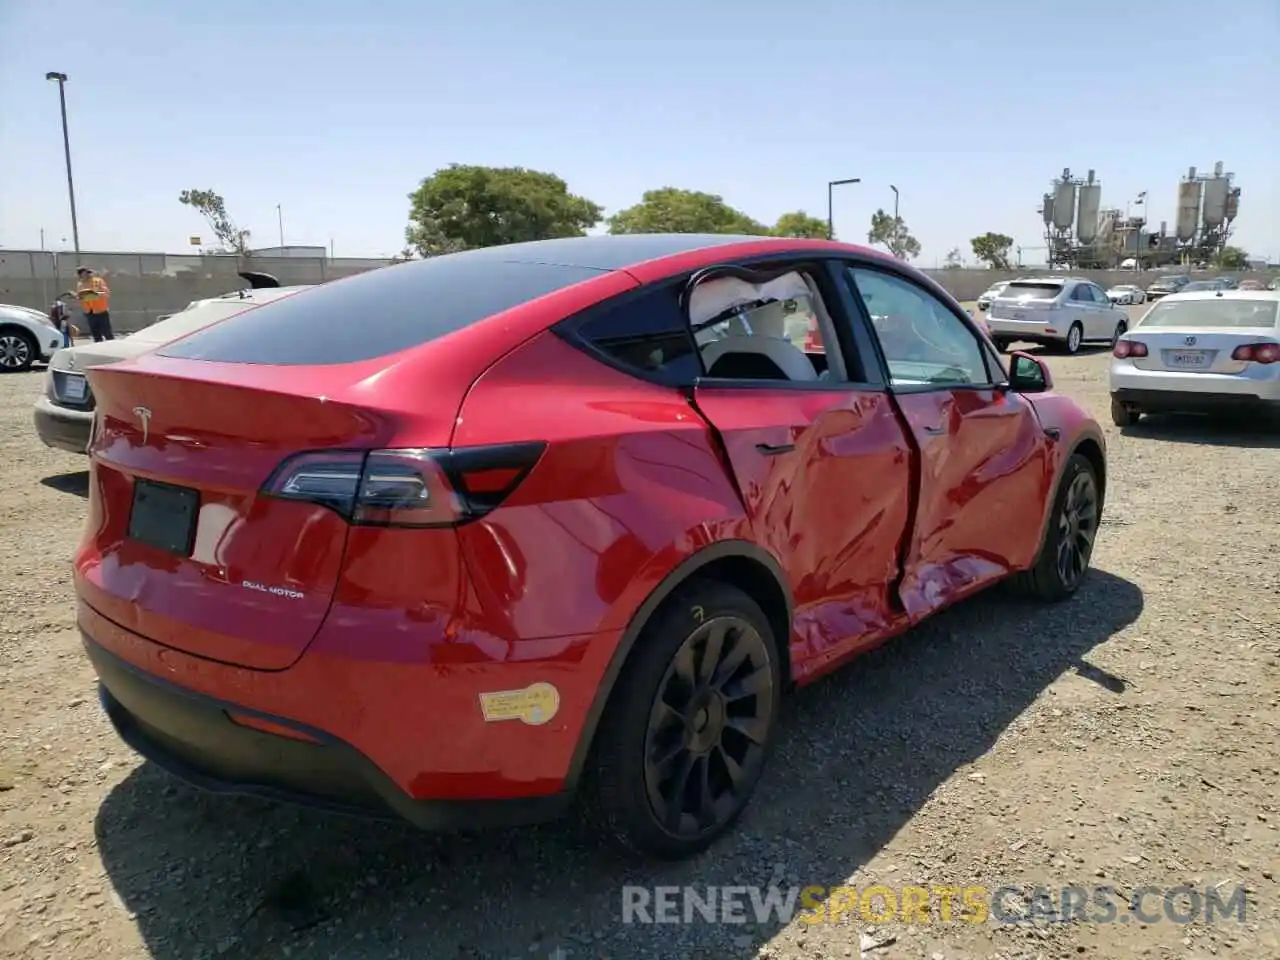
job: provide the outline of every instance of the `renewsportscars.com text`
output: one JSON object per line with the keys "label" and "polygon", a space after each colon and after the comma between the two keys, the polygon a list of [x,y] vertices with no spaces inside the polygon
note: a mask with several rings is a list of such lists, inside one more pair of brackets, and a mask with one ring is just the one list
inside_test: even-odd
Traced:
{"label": "renewsportscars.com text", "polygon": [[785,924],[797,919],[808,924],[862,921],[869,924],[902,923],[979,923],[1078,922],[1091,924],[1244,921],[1247,912],[1245,887],[1140,886],[1125,894],[1111,886],[1018,887],[954,886],[834,886],[779,887],[769,886],[644,887],[627,885],[622,891],[622,922],[632,924]]}

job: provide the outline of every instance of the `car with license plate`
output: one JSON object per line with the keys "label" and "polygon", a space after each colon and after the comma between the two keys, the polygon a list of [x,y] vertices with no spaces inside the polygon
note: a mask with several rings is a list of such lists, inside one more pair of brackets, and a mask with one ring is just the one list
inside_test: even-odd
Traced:
{"label": "car with license plate", "polygon": [[36,362],[46,362],[63,344],[63,336],[46,314],[32,308],[10,304],[0,304],[0,373],[16,373],[26,371]]}
{"label": "car with license plate", "polygon": [[[385,267],[259,306],[132,359],[87,370],[96,408],[87,523],[73,562],[79,626],[108,717],[133,749],[193,784],[380,817],[390,812],[428,829],[537,822],[579,806],[598,833],[628,851],[664,859],[691,856],[729,830],[748,804],[776,738],[782,697],[961,599],[1002,582],[1049,603],[1082,589],[1106,496],[1107,460],[1100,426],[1054,386],[1048,366],[1028,353],[999,357],[962,306],[925,274],[884,253],[831,241],[716,235],[620,235],[558,239],[473,250]],[[818,326],[823,349],[804,350],[809,322]]]}
{"label": "car with license plate", "polygon": [[42,394],[34,403],[33,418],[37,435],[46,446],[66,452],[86,454],[94,418],[95,400],[87,379],[87,371],[93,367],[130,358],[226,318],[271,301],[309,288],[308,286],[250,289],[192,302],[188,307],[132,334],[109,341],[85,343],[56,351],[49,360]]}
{"label": "car with license plate", "polygon": [[1084,278],[1062,277],[1044,277],[1012,281],[993,302],[987,316],[987,326],[993,340],[1002,352],[1014,342],[1026,342],[1047,345],[1075,355],[1086,343],[1111,343],[1128,328],[1128,311],[1113,303],[1099,285]]}
{"label": "car with license plate", "polygon": [[1147,300],[1153,301],[1165,296],[1180,292],[1186,285],[1192,282],[1190,276],[1183,274],[1175,274],[1161,277],[1148,286],[1146,293]]}
{"label": "car with license plate", "polygon": [[1145,303],[1146,298],[1145,293],[1140,287],[1130,284],[1121,284],[1107,290],[1106,295],[1112,303],[1120,305],[1133,305]]}
{"label": "car with license plate", "polygon": [[1118,426],[1132,426],[1146,413],[1208,413],[1218,411],[1280,414],[1280,291],[1205,291],[1181,293],[1164,298],[1115,344],[1109,373],[1112,421]]}

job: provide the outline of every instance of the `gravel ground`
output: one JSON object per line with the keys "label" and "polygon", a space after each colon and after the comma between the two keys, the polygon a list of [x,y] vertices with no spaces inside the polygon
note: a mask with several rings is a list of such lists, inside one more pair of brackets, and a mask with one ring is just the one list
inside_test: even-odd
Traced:
{"label": "gravel ground", "polygon": [[[739,831],[695,862],[661,867],[624,866],[585,842],[572,823],[521,832],[440,838],[251,801],[201,796],[137,760],[115,737],[96,704],[93,678],[74,634],[68,560],[83,521],[86,487],[83,460],[44,449],[33,435],[29,407],[40,387],[40,372],[0,377],[0,583],[0,956],[8,958],[431,958],[833,958],[1280,957],[1280,728],[1280,523],[1280,437],[1187,420],[1145,424],[1120,436],[1107,419],[1106,352],[1051,360],[1059,385],[1107,422],[1112,486],[1091,580],[1076,599],[1051,609],[980,596],[792,700],[777,754]],[[855,912],[842,923],[623,924],[623,885],[769,885],[1115,886],[1124,895],[1142,885],[1247,886],[1245,921],[1128,923],[866,922]]]}

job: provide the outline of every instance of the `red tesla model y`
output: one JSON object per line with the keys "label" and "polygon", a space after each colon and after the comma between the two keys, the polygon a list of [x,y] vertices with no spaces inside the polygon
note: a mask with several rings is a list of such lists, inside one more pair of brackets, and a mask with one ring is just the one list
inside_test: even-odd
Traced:
{"label": "red tesla model y", "polygon": [[1048,369],[1027,353],[1002,360],[961,306],[921,272],[874,251],[833,242],[724,236],[642,235],[559,239],[478,250],[397,265],[307,290],[232,317],[138,358],[88,372],[96,403],[89,521],[75,559],[78,620],[106,710],[123,739],[160,766],[206,789],[266,795],[444,829],[539,821],[577,805],[605,837],[636,853],[669,858],[694,854],[730,827],[749,802],[775,733],[781,697],[955,601],[1005,579],[1050,602],[1070,596],[1084,580],[1105,494],[1105,448],[1097,423],[1053,389]]}

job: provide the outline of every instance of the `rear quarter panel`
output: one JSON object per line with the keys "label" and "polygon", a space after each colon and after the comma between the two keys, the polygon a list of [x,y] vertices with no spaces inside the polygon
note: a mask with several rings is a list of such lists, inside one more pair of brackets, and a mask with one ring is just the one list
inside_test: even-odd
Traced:
{"label": "rear quarter panel", "polygon": [[481,377],[465,399],[453,438],[453,447],[540,439],[548,442],[546,454],[510,498],[484,520],[458,528],[472,587],[468,622],[495,637],[527,639],[620,630],[670,570],[707,545],[730,538],[751,539],[741,501],[717,453],[710,430],[678,390],[647,383],[610,368],[547,331],[501,360]]}

